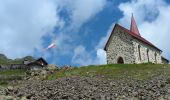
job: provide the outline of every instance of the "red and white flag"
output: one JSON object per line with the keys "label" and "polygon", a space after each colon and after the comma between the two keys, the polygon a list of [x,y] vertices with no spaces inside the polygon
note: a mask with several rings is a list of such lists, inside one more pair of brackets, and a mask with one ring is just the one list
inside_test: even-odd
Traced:
{"label": "red and white flag", "polygon": [[51,43],[45,50],[52,49],[50,48],[55,48],[56,46],[56,44],[55,43]]}

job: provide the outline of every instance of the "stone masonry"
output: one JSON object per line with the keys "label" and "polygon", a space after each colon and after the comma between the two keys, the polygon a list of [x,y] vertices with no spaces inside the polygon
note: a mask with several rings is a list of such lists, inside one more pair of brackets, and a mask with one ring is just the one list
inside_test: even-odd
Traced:
{"label": "stone masonry", "polygon": [[[155,63],[159,63],[159,65],[162,61],[161,60],[161,52],[158,50],[148,45],[143,43],[136,39],[133,40],[134,53],[135,59],[135,63],[149,63],[147,62]],[[140,51],[141,57],[140,59],[139,52]]]}
{"label": "stone masonry", "polygon": [[117,63],[117,59],[120,57],[122,57],[124,59],[124,63],[130,64],[131,63],[135,63],[134,49],[133,46],[132,37],[131,37],[127,34],[122,31],[117,27],[116,28],[112,36],[110,41],[110,45],[108,45],[108,50],[106,51],[107,55],[107,63],[109,64],[113,63]]}

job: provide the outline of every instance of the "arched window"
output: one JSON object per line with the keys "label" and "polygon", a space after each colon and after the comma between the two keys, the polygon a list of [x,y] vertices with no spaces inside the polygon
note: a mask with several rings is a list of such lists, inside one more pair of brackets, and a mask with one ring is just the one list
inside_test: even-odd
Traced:
{"label": "arched window", "polygon": [[149,49],[147,49],[147,53],[148,63],[149,61]]}
{"label": "arched window", "polygon": [[138,47],[139,59],[141,62],[141,54],[140,50],[141,46],[139,44]]}
{"label": "arched window", "polygon": [[157,55],[155,51],[155,62],[157,65]]}
{"label": "arched window", "polygon": [[120,64],[124,64],[124,61],[122,57],[120,57],[117,59],[117,63]]}

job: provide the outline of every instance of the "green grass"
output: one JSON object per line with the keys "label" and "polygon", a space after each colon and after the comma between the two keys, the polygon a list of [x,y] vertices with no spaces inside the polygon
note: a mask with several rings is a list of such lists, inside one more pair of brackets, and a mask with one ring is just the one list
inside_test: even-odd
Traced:
{"label": "green grass", "polygon": [[0,70],[0,75],[24,75],[26,71],[25,69],[17,69],[13,70]]}
{"label": "green grass", "polygon": [[1,86],[5,87],[9,85],[14,85],[10,83],[12,82],[10,81],[18,80],[22,80],[22,79],[25,74],[26,70],[22,69],[17,69],[13,70],[0,70],[0,86]]}
{"label": "green grass", "polygon": [[8,82],[3,80],[1,80],[0,83],[0,87],[7,87],[8,86]]}
{"label": "green grass", "polygon": [[1,59],[0,60],[0,64],[3,65],[8,65],[9,62],[5,60]]}
{"label": "green grass", "polygon": [[103,76],[107,78],[113,78],[117,79],[124,78],[128,78],[140,80],[148,79],[154,76],[162,74],[163,75],[170,76],[170,65],[156,64],[111,64],[113,65],[109,65],[91,66],[86,66],[72,69],[68,70],[62,70],[58,71],[55,73],[48,76],[47,79],[49,79],[49,80],[63,77],[80,76]]}
{"label": "green grass", "polygon": [[22,64],[22,61],[18,60],[8,61],[4,60],[0,60],[0,65],[5,65],[18,64]]}

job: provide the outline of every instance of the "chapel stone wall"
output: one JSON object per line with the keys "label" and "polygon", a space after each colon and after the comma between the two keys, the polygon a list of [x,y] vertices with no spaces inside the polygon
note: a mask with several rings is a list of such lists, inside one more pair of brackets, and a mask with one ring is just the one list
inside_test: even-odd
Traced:
{"label": "chapel stone wall", "polygon": [[135,63],[149,63],[147,62],[156,63],[161,63],[161,52],[155,48],[152,47],[146,44],[145,44],[142,42],[136,39],[133,40],[134,49]]}
{"label": "chapel stone wall", "polygon": [[117,61],[119,57],[122,57],[124,61],[124,63],[128,64],[135,63],[134,48],[132,40],[133,40],[131,36],[128,35],[128,34],[121,30],[117,27],[115,28],[117,29],[115,29],[110,41],[108,42],[110,42],[107,49],[106,54],[107,52],[107,63],[110,64],[115,64],[119,61]]}

